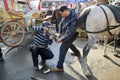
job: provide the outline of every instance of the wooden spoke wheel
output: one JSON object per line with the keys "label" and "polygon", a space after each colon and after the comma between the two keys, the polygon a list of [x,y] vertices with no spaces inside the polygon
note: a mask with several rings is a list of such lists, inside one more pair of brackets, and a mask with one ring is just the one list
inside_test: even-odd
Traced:
{"label": "wooden spoke wheel", "polygon": [[17,22],[14,22],[10,21],[12,22],[8,22],[3,26],[1,26],[1,31],[0,36],[3,43],[8,46],[14,47],[19,45],[23,40],[25,36],[25,34],[23,26],[21,25]]}

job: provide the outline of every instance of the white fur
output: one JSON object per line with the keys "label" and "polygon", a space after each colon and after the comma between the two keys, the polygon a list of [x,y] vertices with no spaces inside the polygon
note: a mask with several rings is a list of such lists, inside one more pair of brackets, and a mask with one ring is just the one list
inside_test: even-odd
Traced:
{"label": "white fur", "polygon": [[[89,14],[88,15],[86,23],[86,30],[89,31],[94,32],[99,31],[105,30],[107,27],[107,21],[105,15],[105,14],[102,9],[98,6],[94,6],[96,5],[92,6],[91,6],[85,9],[84,10],[88,9],[89,8],[91,8],[91,10]],[[104,9],[106,11],[109,22],[110,27],[111,26],[115,26],[120,24],[116,22],[118,21],[116,21],[114,16],[110,9],[107,7],[103,5],[102,6]],[[89,36],[93,36],[93,32],[92,35],[91,33],[88,33]],[[94,38],[95,36],[96,35],[97,38],[99,34],[95,34],[94,33]],[[114,32],[117,32],[115,31],[112,33],[115,34]],[[84,11],[83,12],[84,14]],[[118,32],[118,29],[117,30]],[[101,36],[101,33],[100,34]]]}
{"label": "white fur", "polygon": [[[108,31],[106,30],[108,26],[117,26],[117,25],[120,25],[120,23],[117,22],[113,13],[109,8],[104,5],[100,5],[100,6],[93,5],[93,6],[88,7],[83,10],[80,16],[83,15],[86,10],[91,9],[87,17],[87,19],[86,19],[86,31],[88,31],[88,43],[87,44],[88,44],[88,47],[87,48],[90,48],[97,40],[102,39],[105,41],[105,48],[103,53],[104,53],[104,56],[107,56],[107,53],[106,53],[106,43],[107,43],[109,37],[110,38],[111,36],[108,32]],[[110,31],[113,35],[116,35],[120,33],[120,26],[114,29],[110,30]],[[104,11],[102,10],[102,8],[104,9],[107,15],[107,18],[106,17]],[[100,31],[100,33],[89,33],[89,32],[99,32]],[[108,18],[108,22],[109,24],[107,24],[107,18]],[[104,31],[104,32],[101,32],[101,31]],[[106,31],[104,31],[105,29]],[[103,7],[101,8],[101,7]],[[100,6],[101,6],[101,7]],[[84,26],[85,27],[85,26]],[[83,54],[84,54],[84,53]]]}
{"label": "white fur", "polygon": [[[92,32],[101,31],[106,29],[107,27],[107,21],[105,15],[105,14],[101,8],[98,6],[95,5],[88,7],[83,10],[81,14],[81,15],[85,13],[83,12],[90,8],[91,10],[87,17],[86,24],[86,30]],[[107,14],[108,19],[110,27],[111,26],[115,26],[120,24],[119,22],[118,24],[113,14],[109,8],[103,5],[102,6]],[[91,38],[91,37],[95,39],[98,39],[100,36],[100,39],[102,35],[103,37],[103,34],[99,33],[95,34],[91,33],[88,33],[88,37]],[[110,31],[114,34],[117,34],[114,32],[116,32],[120,31],[118,28]],[[108,35],[108,32],[104,32],[104,35]]]}
{"label": "white fur", "polygon": [[[86,24],[86,30],[89,31],[94,32],[98,31],[102,31],[106,29],[107,27],[107,21],[105,15],[105,14],[101,8],[98,6],[94,5],[89,7],[88,7],[83,10],[81,14],[81,15],[85,13],[84,12],[85,10],[90,8],[91,10],[88,15],[87,17]],[[110,36],[108,32],[106,30],[105,32],[95,33],[88,33],[88,41],[84,48],[83,49],[83,60],[81,60],[79,57],[79,61],[81,61],[80,64],[81,62],[81,68],[82,68],[85,75],[90,75],[87,73],[91,73],[90,72],[87,68],[87,58],[86,60],[88,53],[89,55],[89,50],[97,39],[98,41],[100,37],[101,38],[105,39],[105,41],[107,41],[109,36]],[[103,5],[102,6],[107,14],[108,19],[110,26],[115,26],[120,24],[119,22],[118,24],[113,14],[109,8]],[[120,31],[120,25],[118,28],[111,30],[112,34],[117,35]],[[106,48],[105,46],[104,52],[104,56],[107,56],[106,52]]]}

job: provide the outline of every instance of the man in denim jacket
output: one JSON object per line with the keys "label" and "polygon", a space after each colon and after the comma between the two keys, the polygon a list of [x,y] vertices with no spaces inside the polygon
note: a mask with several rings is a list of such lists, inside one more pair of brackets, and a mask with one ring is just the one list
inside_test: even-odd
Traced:
{"label": "man in denim jacket", "polygon": [[[80,56],[80,54],[79,50],[75,47],[73,43],[77,37],[78,36],[78,32],[76,32],[77,26],[76,25],[77,19],[77,15],[73,10],[66,7],[67,6],[62,6],[59,10],[61,15],[62,15],[63,18],[61,22],[60,23],[60,32],[59,38],[58,38],[56,42],[59,43],[63,42],[62,43],[60,47],[59,61],[58,62],[56,68],[51,68],[51,71],[55,72],[62,71],[63,71],[63,65],[65,58],[65,56],[69,48],[74,52],[73,56],[74,55],[78,57]],[[63,35],[63,37],[60,37],[61,36]]]}

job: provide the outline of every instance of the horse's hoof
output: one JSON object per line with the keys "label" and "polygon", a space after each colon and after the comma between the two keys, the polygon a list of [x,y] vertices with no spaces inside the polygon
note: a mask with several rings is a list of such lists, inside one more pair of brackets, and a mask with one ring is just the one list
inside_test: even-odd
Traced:
{"label": "horse's hoof", "polygon": [[107,55],[103,55],[103,57],[108,58],[108,56]]}
{"label": "horse's hoof", "polygon": [[118,57],[118,54],[114,54],[114,56]]}
{"label": "horse's hoof", "polygon": [[88,78],[92,77],[92,74],[89,72],[84,75]]}
{"label": "horse's hoof", "polygon": [[84,75],[88,78],[92,77],[93,76],[86,74],[88,75]]}

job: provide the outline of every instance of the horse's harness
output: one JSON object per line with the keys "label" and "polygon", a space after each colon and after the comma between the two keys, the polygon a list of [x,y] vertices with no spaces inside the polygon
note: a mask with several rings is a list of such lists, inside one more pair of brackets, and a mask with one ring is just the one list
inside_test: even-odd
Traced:
{"label": "horse's harness", "polygon": [[107,29],[104,30],[107,30],[109,34],[113,36],[113,34],[109,31],[112,29],[114,29],[120,26],[120,24],[115,26],[110,26],[109,23],[107,14],[103,8],[102,6],[99,6],[103,11],[105,15],[107,22]]}
{"label": "horse's harness", "polygon": [[[103,30],[94,32],[89,31],[85,30],[87,33],[100,33],[105,31],[109,31],[108,32],[112,37],[113,35],[110,31],[112,29],[114,29],[120,26],[120,23],[119,25],[111,26],[109,24],[108,17],[106,12],[103,7],[99,5],[99,6],[103,11],[105,15],[107,22],[107,28]],[[89,11],[90,11],[90,10],[89,9]]]}

